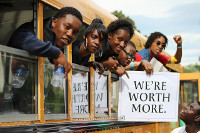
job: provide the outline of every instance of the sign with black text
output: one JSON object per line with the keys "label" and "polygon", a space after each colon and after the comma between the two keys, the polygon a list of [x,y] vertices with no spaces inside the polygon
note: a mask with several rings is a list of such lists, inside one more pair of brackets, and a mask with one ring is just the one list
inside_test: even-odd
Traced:
{"label": "sign with black text", "polygon": [[72,75],[72,95],[73,109],[73,113],[75,114],[79,114],[88,113],[88,88],[89,90],[88,85],[88,75],[87,71],[86,73],[82,72],[84,73],[77,73]]}
{"label": "sign with black text", "polygon": [[108,80],[108,77],[104,75],[99,75],[96,71],[95,73],[95,107],[98,108],[103,108],[101,107],[107,108],[108,105],[107,104],[108,95],[107,97],[108,86],[107,84]]}
{"label": "sign with black text", "polygon": [[179,89],[179,79],[180,75],[179,73],[159,72],[154,72],[153,75],[146,75],[146,72],[132,71],[128,71],[129,76],[129,80],[126,76],[122,76],[120,79],[119,97],[118,116],[118,120],[123,121],[140,121],[163,122],[176,122],[178,119],[178,111]]}

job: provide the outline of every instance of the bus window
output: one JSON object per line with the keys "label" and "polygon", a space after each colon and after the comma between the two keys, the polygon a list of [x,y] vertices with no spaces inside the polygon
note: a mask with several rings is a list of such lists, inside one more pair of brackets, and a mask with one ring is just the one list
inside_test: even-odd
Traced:
{"label": "bus window", "polygon": [[[73,114],[73,118],[89,118],[90,113],[89,111],[90,107],[89,103],[90,99],[89,92],[90,92],[90,88],[89,84],[90,84],[89,68],[84,66],[73,63],[73,65],[75,68],[72,72],[72,98]],[[79,34],[76,39],[72,44],[73,45],[78,45],[82,42],[83,38],[83,35],[85,31],[88,26],[89,25],[85,23],[84,22],[80,31]],[[73,61],[73,56],[72,58],[72,63]]]}
{"label": "bus window", "polygon": [[[37,59],[35,56],[31,56],[25,51],[12,48],[6,46],[8,43],[9,39],[14,31],[22,24],[26,22],[29,22],[33,20],[33,0],[9,0],[5,1],[1,1],[0,8],[1,8],[0,13],[0,54],[0,101],[0,122],[24,121],[36,120],[37,110],[37,94],[36,90],[37,72]],[[23,80],[17,77],[18,75],[23,72]]]}
{"label": "bus window", "polygon": [[33,17],[33,0],[7,0],[5,1],[1,1],[0,6],[1,10],[0,11],[0,44],[3,45],[7,45],[9,39],[14,31],[22,24],[26,22],[28,22],[32,21]]}
{"label": "bus window", "polygon": [[[51,64],[47,58],[45,58],[44,65],[44,97],[45,95],[44,103],[44,107],[45,119],[51,119],[63,117],[62,118],[67,117],[64,114],[66,113],[65,106],[66,101],[65,97],[66,83],[67,82],[63,81],[63,86],[59,87],[56,87],[52,86],[51,81],[52,75],[53,77],[54,69],[54,65]],[[58,114],[56,117],[55,113],[56,114]],[[55,114],[54,115],[50,115],[51,114]],[[50,114],[48,115],[46,114]],[[62,114],[64,115],[61,115]]]}
{"label": "bus window", "polygon": [[[71,47],[75,46],[79,45],[78,46],[82,43],[83,39],[83,36],[85,31],[88,26],[86,23],[83,23],[82,27],[76,39],[72,44],[73,46]],[[72,58],[72,62],[75,63],[75,61],[73,61],[73,56]],[[72,49],[72,56],[73,54],[73,47]]]}
{"label": "bus window", "polygon": [[[0,79],[1,77],[0,86],[0,122],[9,121],[27,121],[34,120],[36,119],[37,109],[37,99],[36,92],[37,70],[37,62],[36,57],[30,56],[29,56],[27,52],[20,50],[15,49],[4,46],[0,46]],[[24,79],[20,78],[19,79],[19,74],[23,75],[20,73],[24,73],[23,74]]]}
{"label": "bus window", "polygon": [[[49,62],[48,58],[44,58],[44,118],[45,120],[60,119],[66,119],[66,82],[67,81],[63,80],[63,85],[60,87],[54,87],[51,83],[51,79],[54,73],[54,65]],[[57,11],[58,10],[45,4],[43,6],[43,18],[46,19],[54,17]]]}
{"label": "bus window", "polygon": [[76,39],[72,44],[72,45],[76,45],[77,43],[81,43],[83,39],[83,35],[85,31],[88,26],[86,23],[83,23],[82,27]]}
{"label": "bus window", "polygon": [[87,67],[82,66],[74,64],[73,65],[76,69],[73,70],[72,75],[72,97],[73,113],[73,117],[76,118],[89,118],[89,107],[90,109],[89,102],[89,94],[90,90],[89,85],[90,82],[89,81],[90,76],[89,75],[89,68]]}
{"label": "bus window", "polygon": [[108,78],[109,72],[107,71],[105,71],[103,75],[99,75],[98,72],[95,72],[95,117],[108,117],[108,112],[109,114],[108,107],[108,80],[109,82]]}
{"label": "bus window", "polygon": [[182,80],[181,82],[181,86],[183,86],[183,103],[187,103],[188,104],[199,101],[198,92],[198,80],[196,79],[194,80],[184,80],[186,81]]}

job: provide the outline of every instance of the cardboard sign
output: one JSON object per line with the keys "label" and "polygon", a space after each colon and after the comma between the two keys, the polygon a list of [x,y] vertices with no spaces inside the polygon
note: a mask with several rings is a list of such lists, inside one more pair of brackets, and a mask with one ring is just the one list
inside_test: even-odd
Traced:
{"label": "cardboard sign", "polygon": [[125,76],[121,77],[119,83],[120,81],[119,95],[118,118],[118,120],[123,121],[136,121],[167,122],[176,122],[178,119],[178,111],[179,89],[179,80],[180,74],[178,73],[160,72],[156,72],[152,75],[150,76],[146,75],[146,72],[127,71],[130,77],[129,79]]}

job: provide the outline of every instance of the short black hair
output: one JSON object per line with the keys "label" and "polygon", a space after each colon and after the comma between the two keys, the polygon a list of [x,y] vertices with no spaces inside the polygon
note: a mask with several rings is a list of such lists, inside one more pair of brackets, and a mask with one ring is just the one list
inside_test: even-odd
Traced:
{"label": "short black hair", "polygon": [[[153,32],[155,33],[151,33],[151,34],[148,38],[148,39],[145,44],[145,48],[147,48],[151,47],[151,46],[155,39],[162,37],[160,36],[164,37],[166,46],[168,42],[168,41],[167,37],[163,34],[160,32]],[[164,47],[164,49],[165,49],[165,48]]]}
{"label": "short black hair", "polygon": [[81,13],[75,8],[71,7],[65,7],[61,8],[55,15],[54,18],[58,18],[56,19],[64,17],[68,14],[71,14],[77,17],[81,22],[82,24],[83,21]]}
{"label": "short black hair", "polygon": [[130,39],[131,39],[134,33],[133,25],[132,22],[127,19],[124,19],[120,18],[116,20],[111,22],[107,28],[109,34],[110,32],[112,35],[116,33],[119,29],[123,29],[127,31],[130,35]]}
{"label": "short black hair", "polygon": [[[93,19],[92,23],[88,26],[84,33],[85,37],[87,37],[87,35],[96,29],[98,33],[99,37],[99,38],[100,41],[104,41],[106,44],[108,37],[108,32],[106,28],[103,24],[102,20],[98,18],[94,19]],[[101,32],[103,36],[103,38],[101,38],[101,37]]]}
{"label": "short black hair", "polygon": [[136,48],[135,44],[131,41],[128,41],[127,45],[127,47],[129,43],[130,44],[136,49]]}

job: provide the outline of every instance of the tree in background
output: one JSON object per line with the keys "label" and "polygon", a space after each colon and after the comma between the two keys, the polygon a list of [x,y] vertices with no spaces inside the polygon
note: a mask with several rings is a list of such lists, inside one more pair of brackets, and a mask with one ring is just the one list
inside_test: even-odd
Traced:
{"label": "tree in background", "polygon": [[112,12],[112,14],[119,18],[127,19],[131,21],[133,24],[134,29],[136,29],[139,33],[140,31],[136,28],[135,23],[131,18],[128,17],[130,16],[126,16],[121,12],[123,11],[119,11],[115,10],[116,11]]}
{"label": "tree in background", "polygon": [[183,67],[183,72],[186,73],[196,72],[200,72],[200,56],[197,63],[188,65],[184,68]]}

